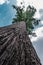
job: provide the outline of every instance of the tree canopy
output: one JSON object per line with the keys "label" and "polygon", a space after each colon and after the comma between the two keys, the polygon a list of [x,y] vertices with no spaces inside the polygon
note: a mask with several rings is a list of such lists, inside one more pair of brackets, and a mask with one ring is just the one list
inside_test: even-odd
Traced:
{"label": "tree canopy", "polygon": [[[39,20],[35,18],[34,17],[36,10],[33,6],[28,5],[26,9],[27,10],[24,10],[25,8],[24,4],[22,7],[20,6],[13,5],[13,7],[16,11],[15,19],[14,17],[12,23],[23,21],[26,23],[26,29],[29,34],[31,34],[33,29],[34,29],[34,26],[38,25],[40,20]],[[22,2],[21,5],[23,4]]]}

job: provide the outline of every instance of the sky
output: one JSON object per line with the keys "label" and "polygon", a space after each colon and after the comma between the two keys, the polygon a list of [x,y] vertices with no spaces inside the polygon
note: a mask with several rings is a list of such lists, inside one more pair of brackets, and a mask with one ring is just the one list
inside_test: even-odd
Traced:
{"label": "sky", "polygon": [[13,18],[15,14],[15,10],[14,12],[12,5],[17,3],[16,2],[15,0],[11,1],[13,0],[0,0],[0,27],[5,26],[11,24]]}
{"label": "sky", "polygon": [[30,36],[30,38],[37,53],[41,61],[42,65],[43,65],[43,0],[4,0],[0,0],[0,27],[4,26],[9,25],[12,23],[12,19],[15,15],[15,10],[13,10],[12,5],[13,4],[21,5],[20,4],[20,2],[23,1],[26,7],[27,7],[28,4],[30,4],[30,5],[35,7],[37,10],[37,11],[34,17],[42,19],[41,20],[41,21],[39,25],[35,28],[34,32],[36,33],[37,37]]}
{"label": "sky", "polygon": [[[43,14],[38,11],[41,9],[43,9],[43,0],[17,0],[18,3],[16,4],[20,5],[20,2],[24,2],[25,3],[25,7],[27,7],[29,5],[34,6],[37,10],[36,14],[35,15],[36,19],[37,18],[41,17],[39,16]],[[42,10],[42,12],[43,12],[43,11]]]}
{"label": "sky", "polygon": [[36,33],[37,37],[34,37],[30,36],[30,38],[36,51],[41,61],[42,65],[43,65],[43,26],[38,28],[37,28],[33,31]]}

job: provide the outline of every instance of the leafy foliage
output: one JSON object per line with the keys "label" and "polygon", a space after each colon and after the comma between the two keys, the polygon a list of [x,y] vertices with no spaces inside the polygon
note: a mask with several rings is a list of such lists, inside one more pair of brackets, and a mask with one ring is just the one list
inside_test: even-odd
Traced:
{"label": "leafy foliage", "polygon": [[[16,11],[16,14],[14,19],[13,17],[13,22],[12,23],[23,21],[25,21],[26,25],[26,28],[29,34],[33,33],[32,32],[31,33],[32,29],[34,29],[34,26],[38,25],[40,20],[35,19],[34,17],[36,10],[33,6],[28,5],[26,9],[27,10],[23,10],[25,9],[25,6],[21,6],[23,7],[19,6],[13,5],[13,7]],[[22,2],[21,5],[23,4]]]}

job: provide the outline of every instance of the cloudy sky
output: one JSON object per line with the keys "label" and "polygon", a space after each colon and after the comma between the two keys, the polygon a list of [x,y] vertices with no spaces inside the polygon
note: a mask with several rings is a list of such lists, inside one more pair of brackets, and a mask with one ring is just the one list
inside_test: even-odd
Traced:
{"label": "cloudy sky", "polygon": [[21,5],[20,4],[21,1],[26,2],[24,3],[27,8],[28,3],[29,4],[33,6],[37,9],[37,11],[35,15],[36,18],[40,18],[41,20],[41,22],[39,26],[38,25],[38,29],[37,26],[35,30],[34,30],[37,36],[38,37],[32,37],[31,35],[31,40],[33,44],[33,46],[34,46],[39,57],[41,61],[42,65],[43,65],[43,0],[17,0],[18,1],[14,0],[0,0],[0,27],[5,26],[11,24],[12,20],[12,18],[13,18],[15,14],[13,13],[15,12],[12,7],[12,3],[13,4]]}

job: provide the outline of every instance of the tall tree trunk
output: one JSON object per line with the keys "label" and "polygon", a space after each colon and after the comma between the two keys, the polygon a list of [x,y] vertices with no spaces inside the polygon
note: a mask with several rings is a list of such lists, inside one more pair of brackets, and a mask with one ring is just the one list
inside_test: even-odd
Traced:
{"label": "tall tree trunk", "polygon": [[17,23],[4,27],[0,28],[0,65],[41,65],[40,59],[39,59],[37,54],[30,40],[26,31],[26,27],[25,22],[19,22],[21,23]]}

